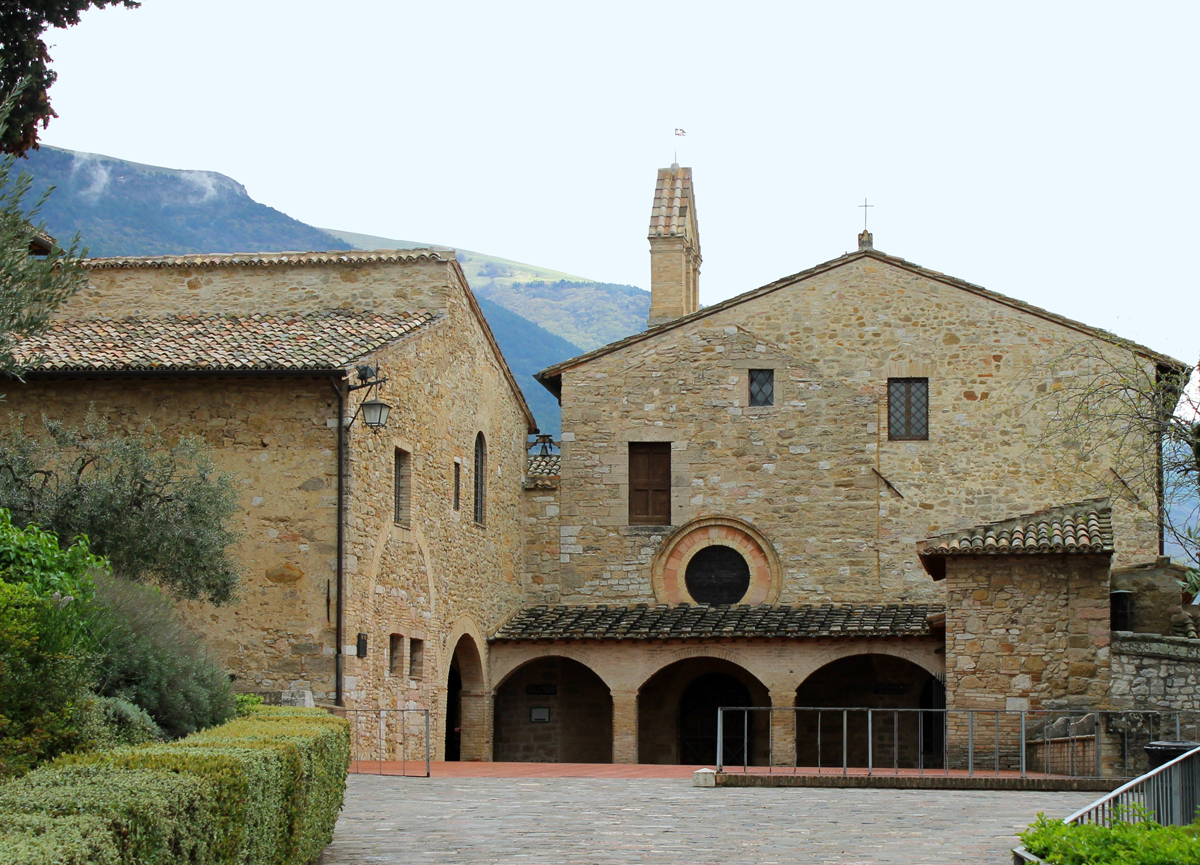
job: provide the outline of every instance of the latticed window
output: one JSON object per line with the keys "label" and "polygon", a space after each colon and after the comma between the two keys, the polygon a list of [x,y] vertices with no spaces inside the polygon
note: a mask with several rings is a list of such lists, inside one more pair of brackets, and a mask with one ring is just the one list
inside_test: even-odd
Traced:
{"label": "latticed window", "polygon": [[774,402],[774,369],[751,369],[749,373],[749,405],[754,406],[772,406]]}
{"label": "latticed window", "polygon": [[929,383],[927,378],[890,378],[888,382],[888,436],[890,440],[927,440],[929,436]]}
{"label": "latticed window", "polygon": [[478,525],[483,525],[485,520],[485,492],[486,470],[486,444],[482,432],[477,434],[475,445],[474,476],[474,520]]}

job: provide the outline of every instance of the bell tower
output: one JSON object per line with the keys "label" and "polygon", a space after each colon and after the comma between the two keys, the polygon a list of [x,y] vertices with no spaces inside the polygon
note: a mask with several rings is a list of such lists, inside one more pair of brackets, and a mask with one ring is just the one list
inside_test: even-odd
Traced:
{"label": "bell tower", "polygon": [[668,168],[659,169],[649,230],[651,261],[651,300],[648,325],[653,327],[696,311],[699,307],[698,290],[701,255],[692,182],[692,169],[673,164]]}

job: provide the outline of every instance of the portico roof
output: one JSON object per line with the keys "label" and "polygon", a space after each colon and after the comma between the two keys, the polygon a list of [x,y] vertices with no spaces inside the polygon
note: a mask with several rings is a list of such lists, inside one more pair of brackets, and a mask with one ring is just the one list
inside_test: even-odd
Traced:
{"label": "portico roof", "polygon": [[929,617],[945,611],[941,604],[837,605],[767,605],[713,606],[681,604],[677,605],[596,606],[578,605],[536,606],[523,609],[498,630],[490,641],[606,640],[697,639],[726,638],[902,637],[930,635]]}

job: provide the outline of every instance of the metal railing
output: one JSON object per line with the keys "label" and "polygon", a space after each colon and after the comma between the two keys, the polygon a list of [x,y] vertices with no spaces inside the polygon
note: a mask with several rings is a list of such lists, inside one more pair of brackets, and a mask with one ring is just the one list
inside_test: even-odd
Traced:
{"label": "metal railing", "polygon": [[[372,774],[367,767],[375,763],[376,770],[373,774],[384,774],[414,777],[430,777],[431,760],[430,713],[429,709],[358,709],[334,708],[332,712],[351,721],[352,750],[351,755],[351,773]],[[390,769],[385,772],[385,764],[391,764]]]}
{"label": "metal railing", "polygon": [[1162,711],[1013,710],[975,710],[934,708],[756,707],[721,707],[717,713],[715,752],[717,772],[779,771],[854,774],[944,774],[1082,777],[1134,778],[1148,769],[1143,746],[1156,739],[1200,734],[1200,712]]}
{"label": "metal railing", "polygon": [[1090,823],[1111,826],[1114,821],[1135,822],[1151,819],[1163,825],[1187,825],[1196,820],[1200,802],[1200,746],[1137,778],[1066,818],[1066,823]]}

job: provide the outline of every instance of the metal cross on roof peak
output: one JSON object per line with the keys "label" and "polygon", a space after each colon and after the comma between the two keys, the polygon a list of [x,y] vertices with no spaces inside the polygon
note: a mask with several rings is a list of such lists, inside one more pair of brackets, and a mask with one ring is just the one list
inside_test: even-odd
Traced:
{"label": "metal cross on roof peak", "polygon": [[864,231],[868,230],[867,229],[867,222],[868,212],[867,208],[871,208],[875,206],[867,203],[867,199],[868,198],[864,197],[864,204],[858,206],[864,209]]}

